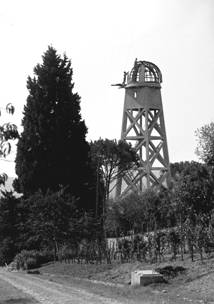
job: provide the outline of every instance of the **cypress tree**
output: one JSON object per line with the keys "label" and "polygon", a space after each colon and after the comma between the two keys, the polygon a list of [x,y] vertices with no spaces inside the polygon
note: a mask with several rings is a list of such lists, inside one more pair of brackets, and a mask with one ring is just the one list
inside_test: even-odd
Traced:
{"label": "cypress tree", "polygon": [[44,193],[49,189],[52,191],[57,191],[63,187],[67,187],[73,195],[81,197],[84,193],[90,179],[89,160],[89,146],[85,139],[87,130],[84,120],[82,120],[80,112],[80,96],[73,92],[74,83],[72,81],[73,71],[71,67],[71,62],[66,55],[62,57],[57,54],[56,50],[52,47],[48,47],[42,58],[43,62],[34,68],[34,78],[28,77],[27,86],[29,93],[27,99],[27,103],[24,108],[24,116],[22,121],[23,131],[18,142],[17,148],[16,165],[16,173],[18,178],[14,184],[26,197],[40,190]]}

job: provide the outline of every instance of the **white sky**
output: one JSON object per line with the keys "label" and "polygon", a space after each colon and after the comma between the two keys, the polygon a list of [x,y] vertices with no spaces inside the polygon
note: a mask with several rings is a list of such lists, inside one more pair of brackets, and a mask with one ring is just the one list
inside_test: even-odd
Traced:
{"label": "white sky", "polygon": [[[124,91],[111,86],[111,84],[121,82],[123,77],[123,72],[131,69],[136,58],[153,62],[161,69],[163,75],[162,94],[169,153],[171,162],[197,159],[194,152],[196,147],[195,130],[205,124],[214,120],[214,0],[89,0],[63,0],[59,1],[39,0],[35,1],[31,0],[0,0],[0,37],[1,41],[0,56],[1,60],[0,77],[0,107],[5,106],[8,102],[12,102],[16,108],[16,114],[8,119],[20,126],[23,108],[28,92],[26,88],[27,75],[33,76],[33,67],[41,60],[41,56],[47,49],[48,45],[55,47],[60,54],[66,53],[71,60],[74,73],[75,90],[81,97],[82,116],[88,128],[88,140],[94,140],[100,137],[109,139],[120,138],[124,97]],[[14,163],[5,161],[0,163],[1,169],[7,172],[10,176],[14,176]],[[8,157],[10,161],[14,159],[15,151]]]}

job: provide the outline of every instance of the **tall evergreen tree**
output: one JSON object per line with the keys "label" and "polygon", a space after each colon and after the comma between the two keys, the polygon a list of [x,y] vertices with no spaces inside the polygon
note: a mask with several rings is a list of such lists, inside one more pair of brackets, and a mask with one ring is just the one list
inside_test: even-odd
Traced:
{"label": "tall evergreen tree", "polygon": [[74,83],[72,81],[73,71],[71,67],[71,62],[66,56],[60,57],[53,47],[48,47],[48,49],[44,54],[42,64],[38,64],[34,69],[34,78],[28,77],[27,86],[29,93],[26,106],[24,108],[24,117],[22,121],[23,131],[17,145],[16,168],[18,179],[15,184],[24,195],[28,196],[40,189],[45,194],[48,188],[53,191],[58,191],[61,187],[66,187],[71,190],[72,195],[79,196],[83,193],[89,179],[89,146],[85,139],[87,131],[85,124],[81,117],[80,110],[80,98],[78,94],[73,92]]}

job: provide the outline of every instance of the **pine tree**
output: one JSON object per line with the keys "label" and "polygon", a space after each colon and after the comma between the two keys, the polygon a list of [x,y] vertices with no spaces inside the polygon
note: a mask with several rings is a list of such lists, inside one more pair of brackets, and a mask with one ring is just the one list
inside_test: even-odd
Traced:
{"label": "pine tree", "polygon": [[71,67],[71,62],[66,56],[60,57],[53,47],[49,47],[43,56],[43,63],[37,65],[34,69],[34,78],[28,77],[27,86],[29,93],[26,106],[24,108],[24,116],[22,122],[23,130],[17,146],[16,167],[16,171],[18,178],[15,184],[18,189],[27,197],[40,189],[44,194],[49,189],[53,191],[57,191],[63,187],[67,187],[71,191],[72,195],[79,196],[83,194],[88,182],[90,173],[89,166],[89,146],[85,139],[87,131],[85,124],[81,117],[80,110],[80,98],[78,94],[73,92],[74,83],[72,81],[73,71]]}

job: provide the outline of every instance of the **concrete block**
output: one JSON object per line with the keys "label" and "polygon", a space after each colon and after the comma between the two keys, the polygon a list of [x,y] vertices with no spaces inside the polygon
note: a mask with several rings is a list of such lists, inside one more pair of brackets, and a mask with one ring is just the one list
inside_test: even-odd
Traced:
{"label": "concrete block", "polygon": [[154,283],[159,283],[164,282],[164,280],[163,275],[153,270],[137,270],[131,273],[131,286],[145,286]]}

